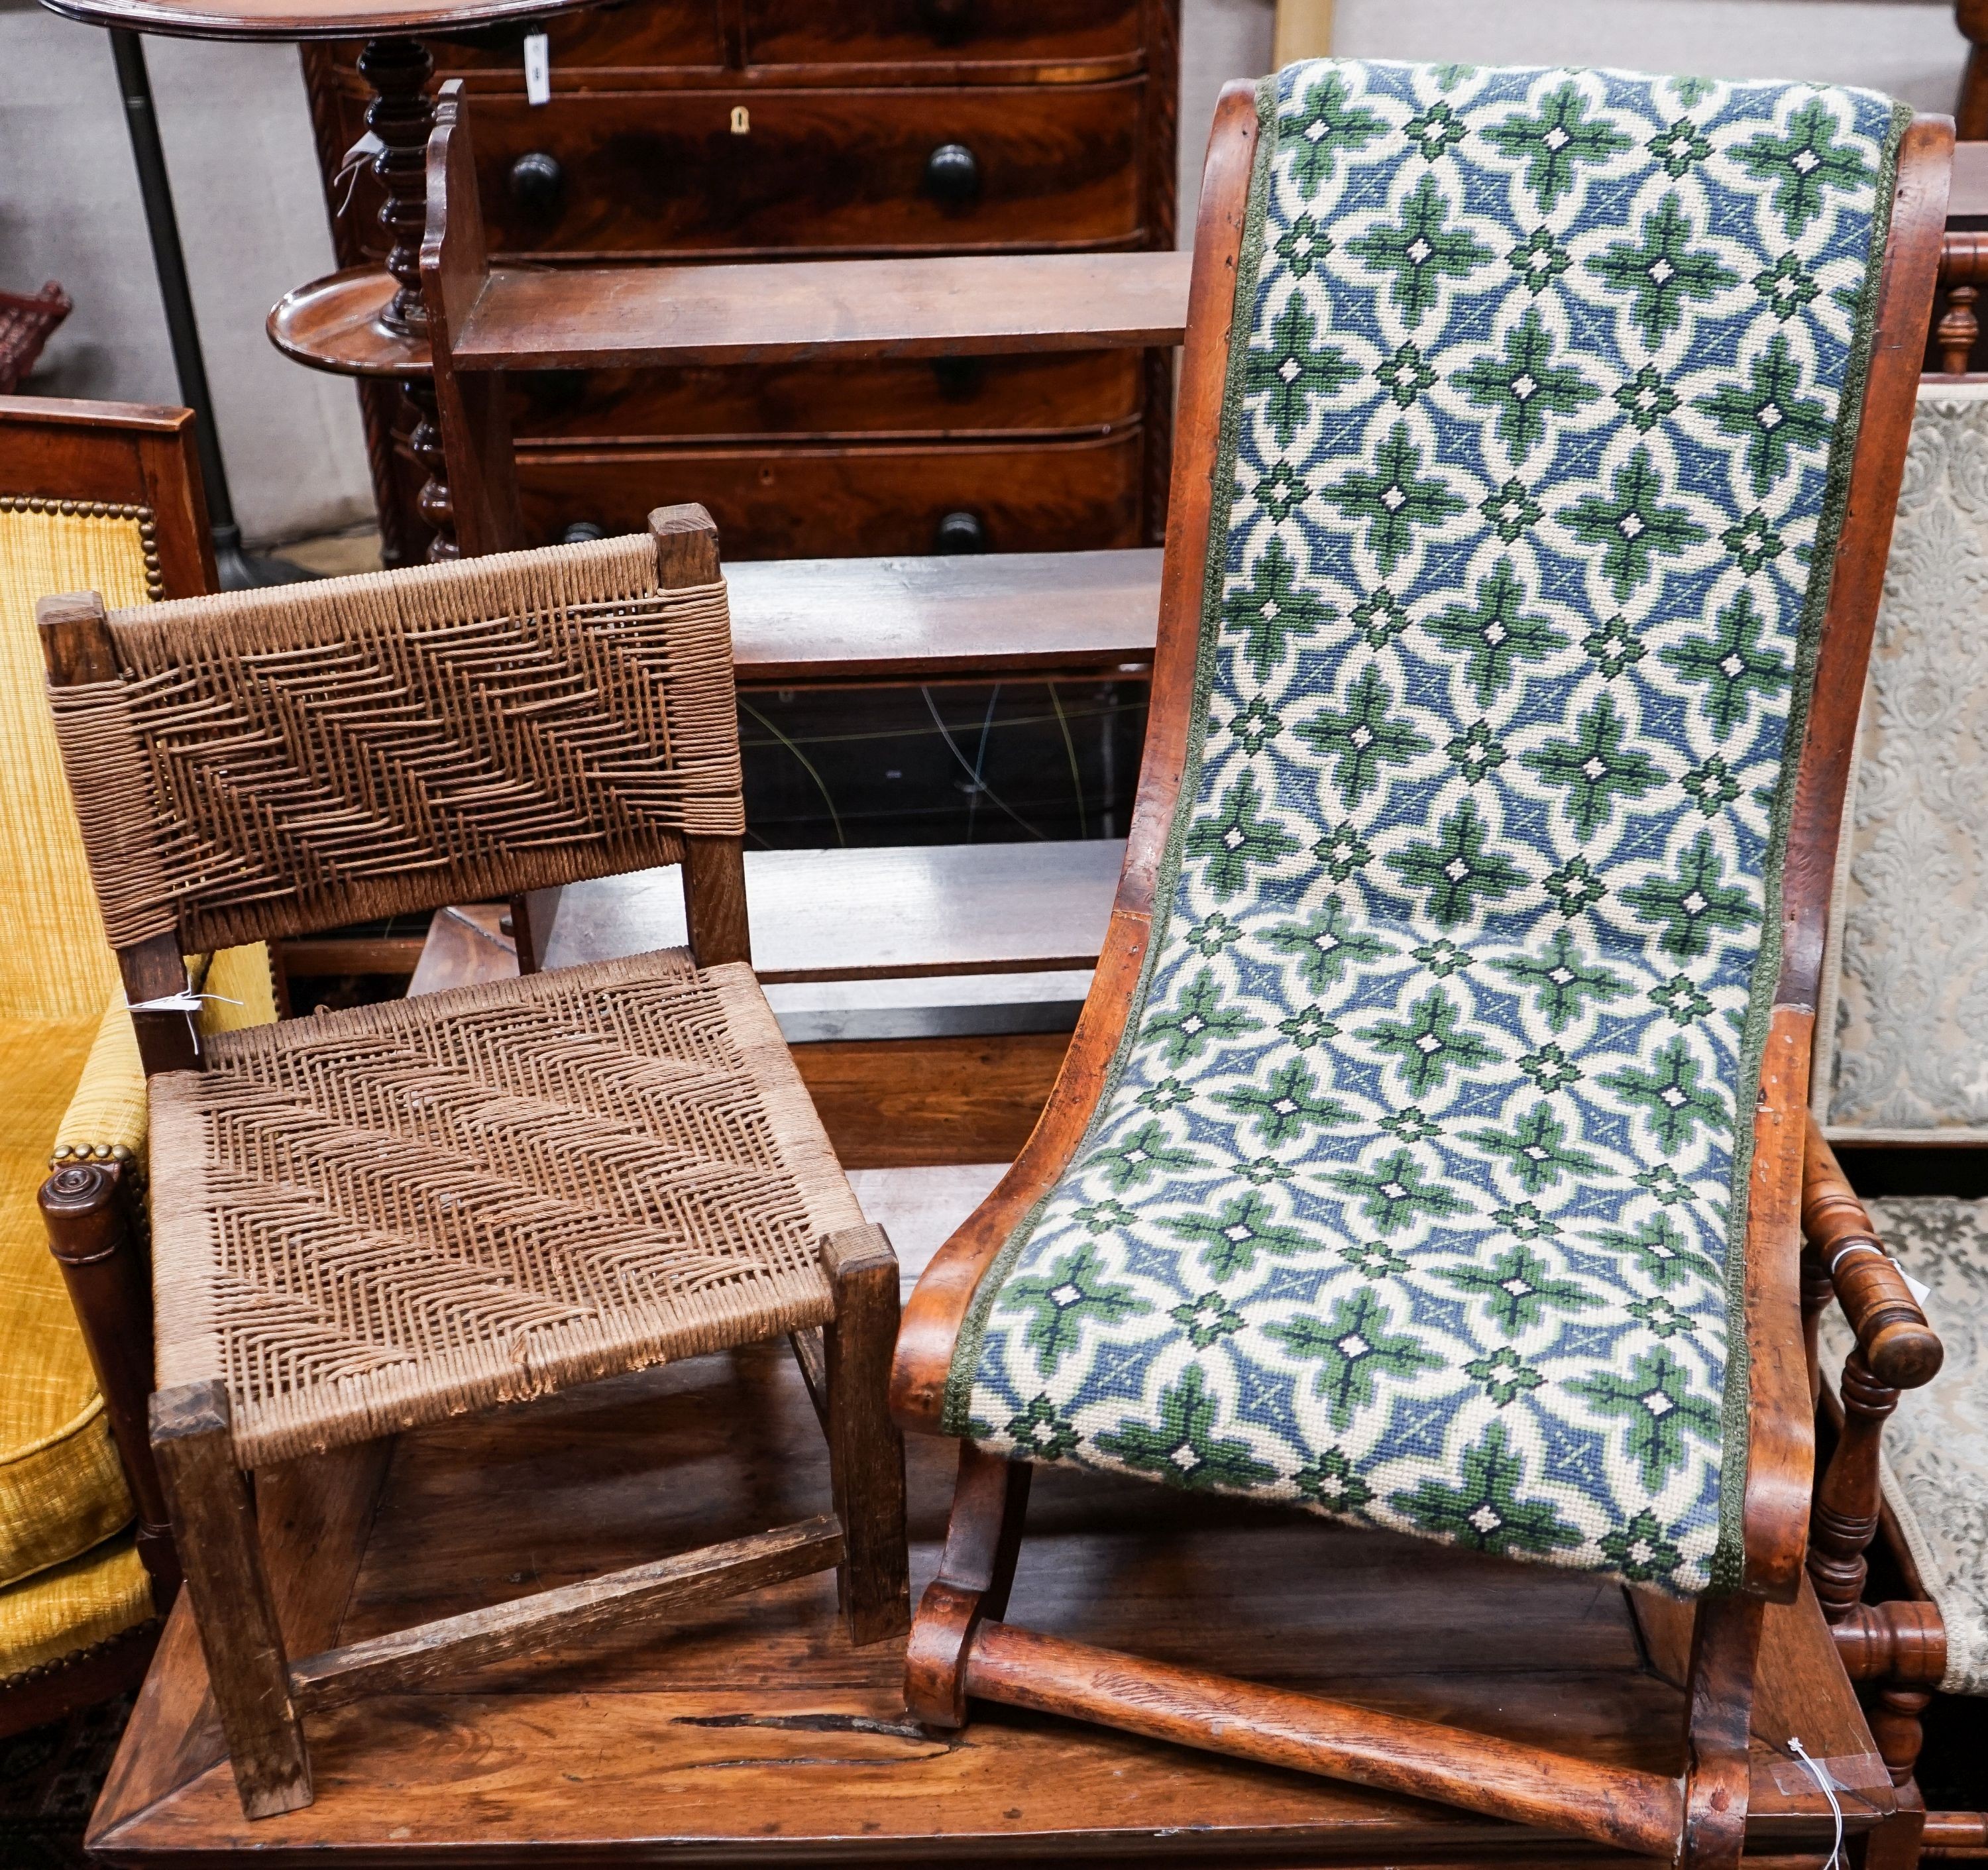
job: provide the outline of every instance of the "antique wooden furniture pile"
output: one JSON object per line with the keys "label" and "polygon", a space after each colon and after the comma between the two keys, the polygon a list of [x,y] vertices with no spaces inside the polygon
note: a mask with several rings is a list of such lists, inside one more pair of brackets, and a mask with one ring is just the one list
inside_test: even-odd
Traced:
{"label": "antique wooden furniture pile", "polygon": [[[523,368],[870,362],[1011,348],[1186,346],[1141,800],[1077,1039],[1016,1165],[926,1267],[898,1331],[892,1255],[861,1214],[749,969],[729,607],[707,521],[678,509],[641,535],[143,614],[58,597],[41,608],[56,731],[151,1082],[154,1251],[161,1272],[153,1440],[191,1588],[171,1620],[91,1837],[108,1862],[155,1863],[240,1850],[423,1862],[528,1851],[546,1862],[1145,1858],[1814,1864],[1847,1834],[1873,1867],[1917,1862],[1925,1814],[1878,1751],[1840,1658],[1879,1625],[1844,1593],[1839,1527],[1808,1544],[1821,1305],[1833,1293],[1874,1381],[1923,1382],[1942,1347],[1892,1263],[1865,1238],[1805,1104],[1838,827],[1939,250],[1950,132],[1853,90],[1324,61],[1229,93],[1218,113],[1186,304],[1161,257],[827,263],[783,296],[752,267],[539,276],[488,262],[463,92],[438,114],[422,266],[451,507],[466,551],[500,555],[523,528],[509,377]],[[405,908],[516,899],[509,978],[257,1032],[198,1038],[184,953]],[[1047,558],[961,584],[925,569],[884,628],[830,627],[826,664],[925,666],[948,594],[993,603],[1058,574]],[[690,952],[607,958],[570,909],[613,873],[677,864]],[[123,1231],[113,1168],[73,1168],[54,1236],[106,1251]],[[808,664],[804,605],[768,576],[759,667]],[[1093,654],[1100,631],[1065,611],[1010,654]]]}
{"label": "antique wooden furniture pile", "polygon": [[[827,9],[784,0],[667,0],[482,25],[496,8],[460,7],[465,31],[430,42],[436,68],[477,100],[482,188],[491,245],[506,259],[561,272],[600,262],[813,258],[849,254],[1163,251],[1173,247],[1177,18],[1174,0],[859,0]],[[573,526],[626,531],[657,503],[694,498],[714,512],[732,558],[1157,544],[1163,514],[1171,385],[1167,353],[1090,350],[1050,356],[904,358],[821,364],[770,358],[746,369],[549,363],[512,381],[525,543],[556,541]],[[392,174],[343,174],[376,74],[350,45],[313,44],[304,60],[340,262],[357,269],[386,255],[378,218]],[[412,445],[386,397],[365,401],[389,564],[414,560],[446,507],[421,485],[442,465],[434,434]],[[311,342],[341,287],[307,286],[276,315],[280,342],[334,366],[338,345]],[[522,45],[532,29],[546,37],[547,94],[528,90]],[[418,209],[394,269],[411,283]],[[410,117],[392,139],[418,151],[426,130]]]}
{"label": "antique wooden furniture pile", "polygon": [[[143,1415],[150,1364],[150,1306],[141,1265],[97,1258],[51,1260],[34,1193],[50,1166],[86,1158],[127,1176],[144,1151],[146,1115],[142,1075],[106,950],[46,702],[34,605],[47,592],[88,585],[130,607],[211,589],[214,568],[186,412],[147,407],[0,398],[0,762],[7,806],[0,819],[0,1050],[7,1062],[7,1094],[0,1110],[0,1733],[12,1732],[136,1683],[177,1580],[145,1451]],[[209,1027],[272,1017],[267,955],[258,947],[218,955],[204,979],[225,999],[207,1003]]]}

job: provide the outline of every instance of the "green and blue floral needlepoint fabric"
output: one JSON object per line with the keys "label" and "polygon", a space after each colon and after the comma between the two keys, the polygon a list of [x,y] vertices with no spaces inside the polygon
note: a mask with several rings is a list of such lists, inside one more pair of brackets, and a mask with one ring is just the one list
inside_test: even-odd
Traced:
{"label": "green and blue floral needlepoint fabric", "polygon": [[1007,1452],[1289,1501],[1342,1518],[1691,1593],[1735,1581],[1746,1388],[1734,1290],[1760,1047],[1777,962],[1776,903],[1787,794],[1855,427],[1902,112],[1868,92],[1623,75],[1327,61],[1293,67],[1267,86],[1229,380],[1195,735],[1150,958],[1107,1094],[1071,1167],[985,1280],[955,1361],[946,1425]]}

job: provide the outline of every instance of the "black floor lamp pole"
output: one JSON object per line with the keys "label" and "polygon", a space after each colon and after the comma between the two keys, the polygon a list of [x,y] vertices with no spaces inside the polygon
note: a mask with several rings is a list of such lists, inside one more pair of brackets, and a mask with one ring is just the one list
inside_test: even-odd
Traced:
{"label": "black floor lamp pole", "polygon": [[181,400],[195,414],[195,435],[221,586],[228,590],[290,581],[309,575],[280,561],[245,554],[218,439],[218,431],[141,38],[131,30],[113,28],[108,30],[132,145]]}

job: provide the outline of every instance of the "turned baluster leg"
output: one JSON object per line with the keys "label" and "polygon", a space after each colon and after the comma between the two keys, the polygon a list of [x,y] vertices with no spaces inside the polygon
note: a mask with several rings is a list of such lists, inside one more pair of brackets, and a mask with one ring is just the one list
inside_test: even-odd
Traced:
{"label": "turned baluster leg", "polygon": [[[385,194],[377,218],[390,245],[385,267],[396,283],[394,296],[380,315],[382,325],[401,335],[421,336],[428,327],[420,275],[420,251],[425,227],[427,146],[435,120],[428,87],[433,73],[432,56],[418,39],[394,38],[369,40],[361,54],[357,68],[377,93],[367,110],[366,123],[383,145],[371,165]],[[418,511],[433,535],[427,553],[431,561],[458,556],[431,379],[416,375],[401,379],[399,385],[413,417],[408,447],[428,476],[418,498]]]}
{"label": "turned baluster leg", "polygon": [[1879,1458],[1882,1426],[1897,1406],[1899,1392],[1878,1384],[1868,1371],[1861,1351],[1853,1351],[1844,1362],[1840,1388],[1845,1415],[1840,1440],[1815,1501],[1807,1562],[1807,1569],[1825,1616],[1831,1624],[1842,1621],[1861,1601],[1868,1567],[1865,1554],[1878,1527],[1881,1506]]}
{"label": "turned baluster leg", "polygon": [[1966,374],[1980,331],[1976,306],[1980,291],[1975,286],[1956,284],[1948,288],[1947,307],[1936,325],[1936,340],[1945,372],[1952,375]]}
{"label": "turned baluster leg", "polygon": [[1800,1304],[1804,1351],[1812,1412],[1820,1403],[1822,1380],[1820,1354],[1820,1316],[1834,1298],[1833,1280],[1826,1258],[1812,1243],[1804,1246],[1800,1261]]}
{"label": "turned baluster leg", "polygon": [[1916,1599],[1858,1605],[1833,1626],[1832,1634],[1846,1673],[1854,1682],[1878,1682],[1882,1686],[1869,1713],[1871,1730],[1895,1784],[1905,1785],[1913,1773],[1922,1740],[1921,1716],[1946,1672],[1947,1647],[1943,1621],[1936,1605]]}
{"label": "turned baluster leg", "polygon": [[401,387],[415,419],[407,445],[426,476],[416,501],[421,517],[432,534],[426,553],[430,563],[454,559],[460,556],[434,383],[430,376],[403,379]]}
{"label": "turned baluster leg", "polygon": [[63,1164],[43,1183],[39,1200],[51,1246],[79,1320],[137,1513],[134,1541],[150,1581],[154,1606],[161,1615],[170,1610],[181,1581],[181,1571],[149,1435],[147,1409],[153,1385],[152,1299],[148,1257],[132,1225],[123,1163]]}

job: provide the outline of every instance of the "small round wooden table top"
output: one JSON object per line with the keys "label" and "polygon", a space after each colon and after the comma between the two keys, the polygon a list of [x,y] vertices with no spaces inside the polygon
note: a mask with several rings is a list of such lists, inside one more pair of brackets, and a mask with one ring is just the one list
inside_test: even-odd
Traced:
{"label": "small round wooden table top", "polygon": [[412,36],[451,32],[523,18],[543,19],[581,9],[593,0],[41,0],[53,12],[85,23],[163,36],[235,40],[288,42]]}

